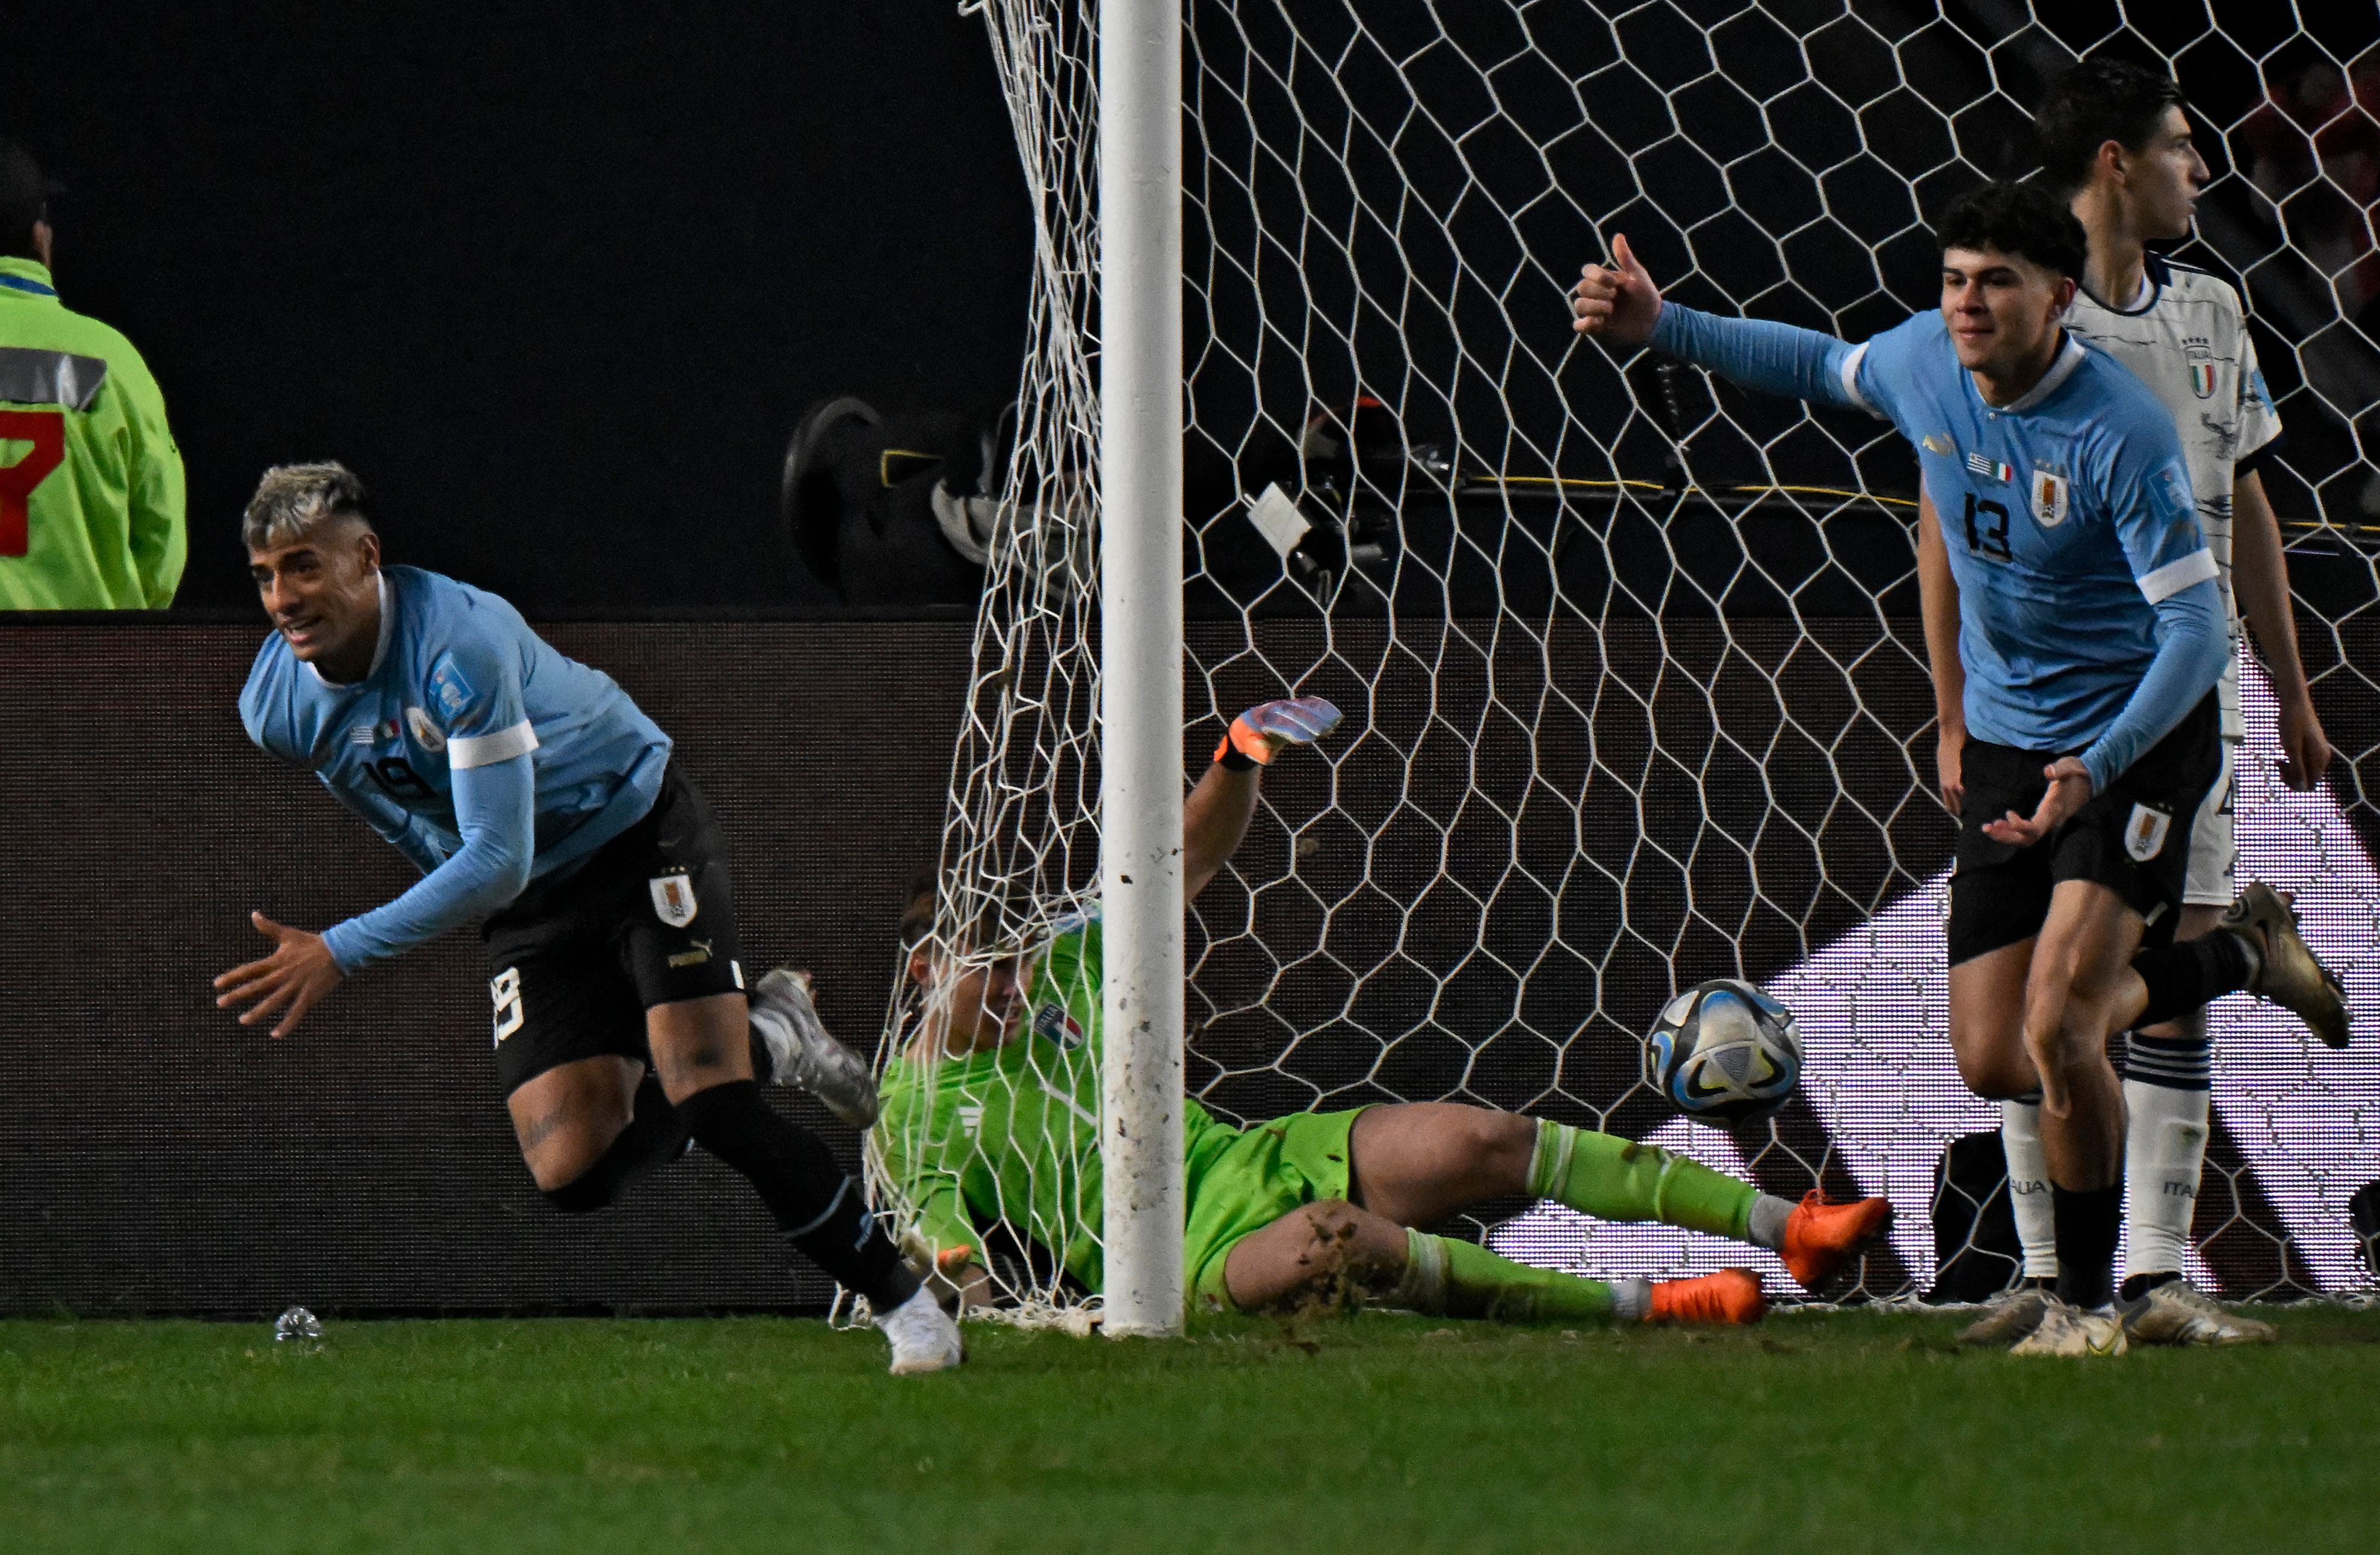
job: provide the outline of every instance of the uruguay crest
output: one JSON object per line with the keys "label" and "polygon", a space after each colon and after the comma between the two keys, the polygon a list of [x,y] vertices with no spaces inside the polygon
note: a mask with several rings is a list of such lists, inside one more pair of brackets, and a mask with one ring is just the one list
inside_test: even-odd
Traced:
{"label": "uruguay crest", "polygon": [[2157,856],[2165,844],[2172,819],[2170,814],[2136,803],[2131,811],[2124,832],[2126,852],[2135,862],[2146,862]]}
{"label": "uruguay crest", "polygon": [[407,708],[407,723],[415,740],[426,752],[436,753],[443,750],[445,745],[445,738],[430,718],[423,707],[415,706]]}
{"label": "uruguay crest", "polygon": [[2192,344],[2185,347],[2190,383],[2196,397],[2205,399],[2213,397],[2216,385],[2216,369],[2210,348],[2203,345]]}
{"label": "uruguay crest", "polygon": [[684,873],[674,873],[650,879],[649,885],[656,917],[673,929],[683,929],[696,919],[698,907],[689,877]]}
{"label": "uruguay crest", "polygon": [[2067,479],[2051,471],[2036,468],[2032,471],[2031,491],[2033,515],[2043,528],[2056,528],[2068,516],[2070,484]]}

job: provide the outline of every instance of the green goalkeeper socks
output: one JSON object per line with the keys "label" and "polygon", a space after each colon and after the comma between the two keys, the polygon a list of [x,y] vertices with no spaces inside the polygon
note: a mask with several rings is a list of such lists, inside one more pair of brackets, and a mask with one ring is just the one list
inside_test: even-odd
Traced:
{"label": "green goalkeeper socks", "polygon": [[1747,1240],[1757,1188],[1662,1148],[1540,1119],[1530,1176],[1531,1192],[1606,1221],[1650,1221]]}
{"label": "green goalkeeper socks", "polygon": [[1640,1282],[1626,1282],[1633,1288],[1621,1293],[1605,1282],[1513,1262],[1473,1243],[1407,1230],[1408,1263],[1390,1305],[1426,1314],[1512,1321],[1609,1321],[1621,1315],[1642,1318],[1645,1303]]}
{"label": "green goalkeeper socks", "polygon": [[[1755,1186],[1666,1150],[1541,1119],[1529,1176],[1532,1193],[1606,1221],[1649,1221],[1774,1245],[1776,1237],[1754,1238],[1755,1208],[1762,1197]],[[1475,1244],[1408,1230],[1406,1264],[1390,1305],[1427,1314],[1518,1321],[1641,1321],[1648,1315],[1650,1288],[1643,1280],[1613,1284],[1515,1262]]]}

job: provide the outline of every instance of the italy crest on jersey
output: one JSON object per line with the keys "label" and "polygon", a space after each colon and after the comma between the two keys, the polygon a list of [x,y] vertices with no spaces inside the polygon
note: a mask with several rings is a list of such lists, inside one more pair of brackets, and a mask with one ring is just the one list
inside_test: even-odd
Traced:
{"label": "italy crest on jersey", "polygon": [[2032,509],[2036,521],[2045,528],[2054,528],[2061,524],[2068,516],[2070,484],[2067,479],[2051,471],[2036,468],[2032,471],[2031,489]]}
{"label": "italy crest on jersey", "polygon": [[2204,344],[2191,343],[2185,346],[2185,356],[2191,386],[2196,397],[2205,399],[2213,397],[2216,385],[2216,367],[2210,348]]}
{"label": "italy crest on jersey", "polygon": [[1053,1002],[1043,1004],[1036,1014],[1032,1027],[1037,1034],[1069,1049],[1078,1046],[1083,1039],[1082,1027],[1068,1014],[1062,1004]]}
{"label": "italy crest on jersey", "polygon": [[689,877],[683,873],[672,873],[650,879],[649,884],[654,910],[661,921],[674,929],[684,929],[696,918],[698,908]]}

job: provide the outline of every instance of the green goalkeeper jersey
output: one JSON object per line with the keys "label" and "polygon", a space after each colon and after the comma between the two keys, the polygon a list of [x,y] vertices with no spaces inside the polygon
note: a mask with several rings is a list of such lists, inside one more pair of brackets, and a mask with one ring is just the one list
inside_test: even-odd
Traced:
{"label": "green goalkeeper jersey", "polygon": [[0,610],[162,608],[171,603],[184,567],[187,548],[184,473],[158,386],[138,351],[115,329],[62,307],[46,267],[30,259],[0,256]]}
{"label": "green goalkeeper jersey", "polygon": [[[1067,1271],[1092,1292],[1102,1289],[1102,1178],[1099,1142],[1101,1028],[1101,927],[1096,914],[1062,922],[1028,975],[1026,1029],[1002,1047],[937,1062],[891,1061],[882,1078],[875,1147],[885,1172],[900,1191],[911,1228],[938,1253],[964,1245],[981,1248],[976,1225],[1002,1221],[1059,1255]],[[1185,1152],[1218,1124],[1201,1106],[1184,1099]]]}

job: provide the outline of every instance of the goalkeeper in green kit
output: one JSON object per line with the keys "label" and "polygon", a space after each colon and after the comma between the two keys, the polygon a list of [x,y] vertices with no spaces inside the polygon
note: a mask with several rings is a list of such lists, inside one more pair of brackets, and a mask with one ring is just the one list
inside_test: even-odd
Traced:
{"label": "goalkeeper in green kit", "polygon": [[[1208,1310],[1264,1311],[1345,1293],[1411,1311],[1505,1320],[1756,1322],[1766,1309],[1757,1277],[1743,1269],[1678,1282],[1601,1282],[1516,1263],[1476,1245],[1419,1231],[1483,1202],[1526,1194],[1611,1221],[1658,1221],[1773,1248],[1800,1284],[1815,1289],[1889,1226],[1890,1208],[1881,1197],[1827,1207],[1814,1192],[1799,1207],[1666,1150],[1551,1122],[1453,1103],[1408,1103],[1280,1118],[1243,1130],[1224,1125],[1185,1098],[1185,1275],[1195,1305]],[[1102,1288],[1099,1107],[1101,930],[1096,913],[1056,925],[1047,942],[986,963],[934,942],[929,894],[904,917],[909,975],[923,990],[927,1013],[912,1040],[887,1064],[870,1149],[898,1195],[907,1246],[968,1304],[990,1298],[978,1226],[1001,1221],[1050,1250],[1088,1291]],[[1253,817],[1262,770],[1281,750],[1327,735],[1341,716],[1328,701],[1310,698],[1267,703],[1241,715],[1184,805],[1184,892],[1194,898],[1236,850]]]}

